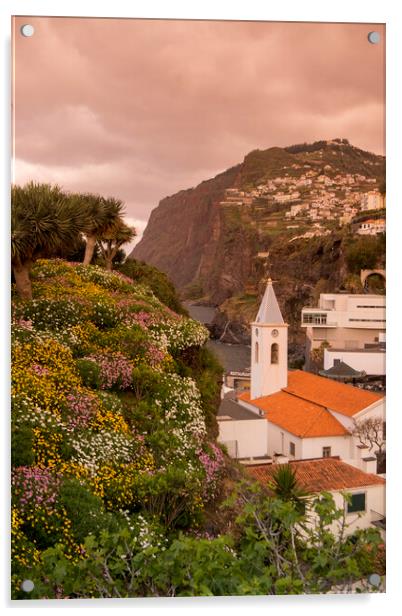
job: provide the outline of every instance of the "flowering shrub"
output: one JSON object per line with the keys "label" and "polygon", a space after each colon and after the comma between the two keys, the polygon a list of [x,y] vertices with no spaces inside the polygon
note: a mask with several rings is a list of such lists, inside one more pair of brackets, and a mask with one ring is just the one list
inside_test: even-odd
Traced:
{"label": "flowering shrub", "polygon": [[125,325],[120,325],[112,329],[98,333],[98,343],[112,352],[124,354],[128,358],[137,362],[146,361],[149,348],[154,345],[150,341],[148,334],[141,329],[141,327],[136,324],[129,327]]}
{"label": "flowering shrub", "polygon": [[86,266],[82,265],[78,265],[75,269],[77,274],[83,279],[81,280],[92,282],[108,290],[132,291],[132,280],[118,272],[109,272],[102,268],[96,265],[90,265]]}
{"label": "flowering shrub", "polygon": [[36,338],[29,342],[23,343],[16,342],[12,348],[12,393],[16,395],[20,394],[29,398],[34,406],[38,406],[43,409],[53,411],[59,414],[66,395],[73,389],[79,389],[81,382],[75,368],[70,349],[59,343],[54,338]]}
{"label": "flowering shrub", "polygon": [[100,389],[126,389],[130,387],[132,379],[132,372],[133,366],[131,361],[127,359],[124,355],[115,353],[114,355],[95,355],[84,358],[85,361],[94,363],[99,369]]}
{"label": "flowering shrub", "polygon": [[163,334],[166,336],[168,343],[168,348],[172,351],[178,351],[193,346],[201,346],[209,339],[209,332],[201,323],[185,317],[178,319],[170,319],[153,326],[152,329],[159,334]]}
{"label": "flowering shrub", "polygon": [[28,509],[43,506],[51,508],[55,505],[60,484],[60,478],[49,470],[37,467],[19,467],[14,470],[12,476],[12,483],[14,502],[18,504],[20,511],[24,512]]}
{"label": "flowering shrub", "polygon": [[87,468],[91,474],[95,474],[101,465],[106,463],[117,464],[120,462],[127,463],[133,461],[138,450],[138,445],[136,440],[128,435],[116,432],[108,431],[103,430],[97,433],[89,432],[80,432],[73,435],[70,442],[73,450],[72,461]]}
{"label": "flowering shrub", "polygon": [[63,418],[68,427],[74,429],[83,429],[88,427],[93,421],[97,413],[97,400],[95,396],[91,394],[90,395],[82,392],[76,392],[74,393],[69,393],[66,397],[66,403],[64,416]]}
{"label": "flowering shrub", "polygon": [[49,260],[45,259],[39,259],[33,264],[31,275],[33,280],[38,279],[43,279],[45,280],[71,272],[72,268],[71,264],[61,259],[53,259]]}
{"label": "flowering shrub", "polygon": [[[207,435],[200,392],[192,378],[180,376],[176,372],[186,373],[185,359],[173,359],[172,354],[196,345],[203,345],[208,336],[207,330],[190,319],[174,313],[160,302],[148,287],[97,267],[68,264],[60,260],[42,261],[35,263],[32,274],[34,301],[17,300],[13,306],[12,367],[13,529],[13,592],[18,596],[21,579],[28,578],[31,563],[39,562],[45,549],[60,544],[65,558],[73,561],[85,557],[81,544],[88,535],[108,528],[129,529],[133,545],[148,547],[149,515],[167,528],[188,528],[199,521],[205,502],[216,492],[220,476],[220,450],[205,444]],[[62,590],[58,589],[55,596],[62,596]]]}
{"label": "flowering shrub", "polygon": [[189,447],[193,447],[195,442],[201,442],[204,438],[206,434],[205,424],[201,407],[201,400],[199,392],[193,380],[188,377],[184,378],[174,374],[165,374],[160,377],[161,390],[160,395],[156,397],[155,404],[161,408],[164,412],[164,416],[166,421],[174,425],[172,433],[178,435],[182,438],[182,449],[184,450]]}
{"label": "flowering shrub", "polygon": [[20,322],[31,323],[36,330],[48,330],[61,331],[74,325],[78,325],[84,318],[83,308],[79,303],[68,300],[33,299],[27,302],[21,303],[16,306],[15,313],[16,317],[20,319]]}
{"label": "flowering shrub", "polygon": [[208,451],[200,450],[198,454],[200,461],[204,468],[206,476],[204,487],[204,495],[207,500],[214,497],[219,484],[218,482],[224,467],[224,456],[222,451],[215,443],[208,443]]}
{"label": "flowering shrub", "polygon": [[122,316],[114,304],[114,303],[106,299],[102,298],[91,304],[91,306],[89,315],[92,322],[100,329],[106,329],[115,327],[119,322]]}

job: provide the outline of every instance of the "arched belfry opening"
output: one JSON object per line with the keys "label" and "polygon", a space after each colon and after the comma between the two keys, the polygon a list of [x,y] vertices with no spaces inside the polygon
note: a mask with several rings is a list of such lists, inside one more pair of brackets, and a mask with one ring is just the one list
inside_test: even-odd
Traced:
{"label": "arched belfry opening", "polygon": [[278,364],[279,362],[279,346],[277,343],[273,343],[271,346],[271,354],[270,363],[273,364]]}

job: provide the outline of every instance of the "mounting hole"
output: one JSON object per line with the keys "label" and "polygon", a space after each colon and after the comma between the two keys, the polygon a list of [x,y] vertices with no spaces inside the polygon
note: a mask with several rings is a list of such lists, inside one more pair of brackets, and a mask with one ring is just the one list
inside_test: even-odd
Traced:
{"label": "mounting hole", "polygon": [[380,33],[376,31],[371,31],[373,32],[369,32],[368,37],[368,41],[372,44],[378,44],[380,41]]}
{"label": "mounting hole", "polygon": [[34,32],[34,27],[30,24],[24,24],[21,28],[20,30],[22,35],[25,37],[29,37],[33,36]]}
{"label": "mounting hole", "polygon": [[22,581],[21,588],[22,590],[29,593],[30,591],[31,593],[34,588],[34,584],[32,580],[27,580],[29,579]]}
{"label": "mounting hole", "polygon": [[380,586],[381,582],[381,576],[375,573],[370,575],[368,580],[371,585],[376,587]]}

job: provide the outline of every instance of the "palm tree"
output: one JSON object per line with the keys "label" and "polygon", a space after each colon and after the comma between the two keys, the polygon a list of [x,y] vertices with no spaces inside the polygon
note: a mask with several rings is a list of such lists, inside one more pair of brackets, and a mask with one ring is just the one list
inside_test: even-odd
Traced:
{"label": "palm tree", "polygon": [[110,229],[120,219],[123,212],[123,203],[119,200],[111,197],[106,199],[98,194],[85,193],[75,195],[75,199],[80,208],[86,211],[89,220],[89,224],[85,234],[86,236],[86,246],[83,264],[87,265],[91,263],[93,256],[96,243],[99,237]]}
{"label": "palm tree", "polygon": [[295,472],[289,464],[278,465],[278,466],[268,486],[275,494],[279,498],[284,501],[288,501],[292,502],[299,513],[304,514],[309,498],[308,494],[299,484]]}
{"label": "palm tree", "polygon": [[33,262],[40,257],[51,257],[65,245],[75,245],[88,224],[88,220],[85,212],[77,208],[73,200],[56,185],[43,184],[31,182],[23,186],[14,185],[12,189],[11,226],[11,251],[12,267],[18,293],[23,299],[32,299],[30,272]]}
{"label": "palm tree", "polygon": [[112,271],[113,258],[115,257],[118,251],[123,244],[131,241],[136,236],[136,232],[135,228],[127,226],[120,218],[113,227],[111,227],[98,238],[98,245],[105,260],[106,268],[108,271]]}

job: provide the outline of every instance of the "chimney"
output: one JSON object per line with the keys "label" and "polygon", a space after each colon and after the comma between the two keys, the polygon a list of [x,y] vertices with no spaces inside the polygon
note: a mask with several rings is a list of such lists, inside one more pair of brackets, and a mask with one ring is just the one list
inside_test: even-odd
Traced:
{"label": "chimney", "polygon": [[360,444],[356,446],[357,453],[356,457],[359,463],[359,465],[362,469],[364,465],[363,463],[363,459],[369,456],[369,451],[368,446]]}
{"label": "chimney", "polygon": [[369,457],[365,457],[362,459],[363,467],[362,465],[362,470],[367,473],[376,474],[377,474],[377,459],[374,455]]}

